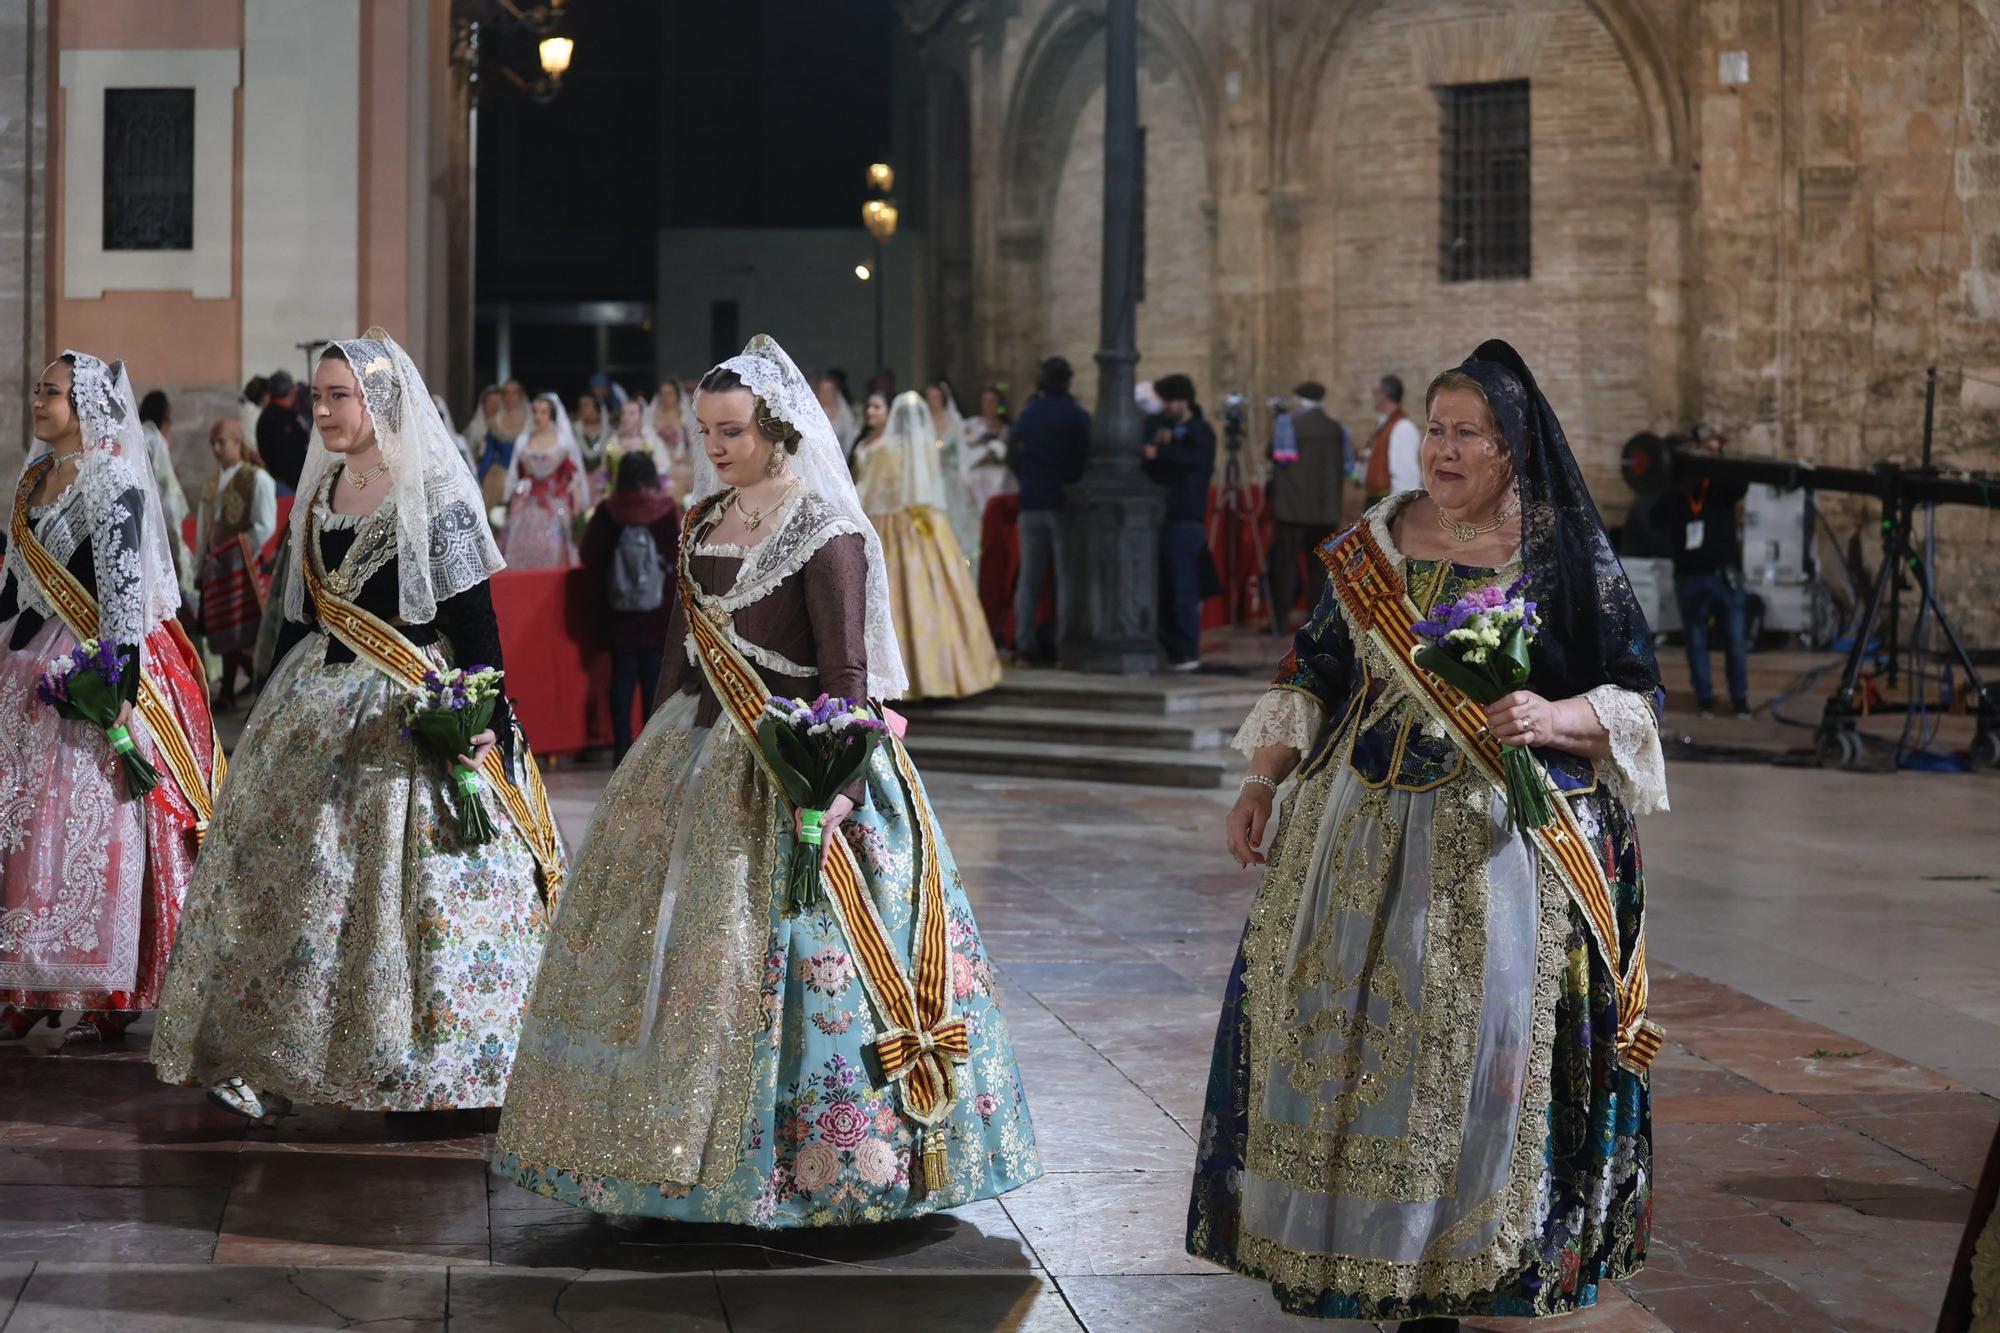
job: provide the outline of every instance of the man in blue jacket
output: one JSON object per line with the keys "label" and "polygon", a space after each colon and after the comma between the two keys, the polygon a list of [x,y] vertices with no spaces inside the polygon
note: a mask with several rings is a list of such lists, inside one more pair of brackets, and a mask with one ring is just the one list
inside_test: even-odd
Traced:
{"label": "man in blue jacket", "polygon": [[1044,584],[1053,568],[1056,588],[1058,638],[1066,621],[1069,596],[1067,563],[1064,557],[1063,520],[1066,488],[1082,479],[1088,459],[1092,417],[1071,395],[1072,367],[1058,355],[1043,361],[1038,371],[1037,393],[1019,414],[1011,430],[1012,464],[1019,483],[1020,503],[1019,528],[1020,564],[1014,602],[1014,660],[1037,656],[1037,615]]}
{"label": "man in blue jacket", "polygon": [[1163,405],[1152,436],[1143,447],[1145,473],[1165,490],[1165,512],[1160,537],[1160,636],[1169,671],[1194,671],[1200,666],[1201,565],[1206,546],[1206,523],[1209,488],[1216,459],[1216,439],[1199,406],[1193,381],[1182,373],[1156,379],[1153,389]]}

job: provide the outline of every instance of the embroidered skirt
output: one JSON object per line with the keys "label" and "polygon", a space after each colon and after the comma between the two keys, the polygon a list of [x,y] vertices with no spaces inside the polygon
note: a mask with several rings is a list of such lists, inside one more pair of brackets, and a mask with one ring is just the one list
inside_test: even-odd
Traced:
{"label": "embroidered skirt", "polygon": [[547,922],[532,852],[491,790],[483,794],[497,835],[485,845],[465,845],[450,821],[446,771],[401,735],[403,690],[363,661],[325,666],[326,637],[313,634],[279,665],[248,721],[192,886],[153,1044],[153,1060],[165,1081],[212,1086],[232,1077],[301,1102],[364,1110],[404,1111],[501,1105],[521,1017],[540,959]]}
{"label": "embroidered skirt", "polygon": [[[130,730],[142,754],[162,773],[162,782],[144,799],[133,799],[108,740],[94,724],[65,720],[35,696],[35,682],[51,660],[70,653],[77,641],[61,620],[50,619],[20,652],[0,651],[0,1003],[31,1009],[144,1010],[156,1007],[195,860],[195,813],[173,780],[148,727],[135,712]],[[163,625],[141,647],[146,669],[178,714],[202,765],[213,763],[211,723],[203,680],[185,644]],[[12,621],[0,626],[0,643],[12,636]]]}
{"label": "embroidered skirt", "polygon": [[[1460,773],[1423,792],[1370,784],[1347,766],[1344,756],[1301,782],[1289,801],[1226,991],[1214,1052],[1189,1217],[1189,1253],[1270,1283],[1287,1312],[1330,1319],[1392,1320],[1434,1315],[1533,1316],[1594,1304],[1600,1282],[1625,1277],[1643,1265],[1650,1223],[1652,1161],[1647,1086],[1614,1061],[1615,983],[1591,948],[1583,917],[1523,840],[1506,835],[1501,799],[1481,777]],[[1572,803],[1593,845],[1607,849],[1607,869],[1621,919],[1635,919],[1643,884],[1631,821],[1608,796],[1593,793]]]}
{"label": "embroidered skirt", "polygon": [[908,698],[962,698],[994,688],[1001,680],[1001,666],[973,573],[943,513],[928,507],[920,507],[885,516],[871,516],[882,543],[894,621],[910,679]]}
{"label": "embroidered skirt", "polygon": [[[953,1012],[968,1021],[972,1057],[952,1070],[958,1093],[946,1125],[949,1183],[931,1192],[911,1184],[916,1132],[873,1062],[876,1020],[837,921],[825,907],[795,915],[786,909],[781,875],[792,840],[789,815],[733,726],[693,727],[693,696],[665,703],[619,768],[601,801],[548,950],[496,1144],[496,1172],[536,1192],[602,1212],[783,1228],[872,1222],[919,1215],[1007,1192],[1041,1175],[1030,1114],[976,924],[948,849],[941,846]],[[867,777],[868,799],[842,826],[890,939],[907,967],[915,915],[917,877],[911,800],[887,754],[878,752]]]}

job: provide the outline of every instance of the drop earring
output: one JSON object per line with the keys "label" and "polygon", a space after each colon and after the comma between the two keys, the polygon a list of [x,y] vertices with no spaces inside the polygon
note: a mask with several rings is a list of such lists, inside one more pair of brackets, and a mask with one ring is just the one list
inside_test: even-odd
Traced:
{"label": "drop earring", "polygon": [[785,455],[781,446],[774,445],[764,468],[765,475],[769,478],[775,478],[781,475],[785,469],[786,463]]}

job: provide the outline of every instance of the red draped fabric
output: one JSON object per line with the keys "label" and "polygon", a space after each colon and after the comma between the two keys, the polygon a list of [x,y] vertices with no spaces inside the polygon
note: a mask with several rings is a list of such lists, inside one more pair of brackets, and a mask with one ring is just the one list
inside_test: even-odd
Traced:
{"label": "red draped fabric", "polygon": [[[613,744],[608,706],[610,658],[594,620],[597,602],[588,571],[579,566],[566,569],[504,570],[492,577],[491,588],[505,660],[506,692],[534,751],[543,756],[568,754]],[[634,706],[638,725],[645,723]]]}

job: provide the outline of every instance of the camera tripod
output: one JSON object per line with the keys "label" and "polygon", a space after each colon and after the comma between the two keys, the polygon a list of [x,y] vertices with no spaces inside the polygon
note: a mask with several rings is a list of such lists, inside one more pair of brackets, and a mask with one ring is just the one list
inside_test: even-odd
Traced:
{"label": "camera tripod", "polygon": [[[1906,571],[1920,597],[1911,639],[1917,640],[1925,615],[1931,615],[1945,639],[1952,659],[1963,676],[1977,722],[1970,755],[1974,768],[2000,767],[2000,682],[1984,683],[1954,623],[1936,595],[1930,569],[1912,541],[1915,513],[1920,503],[1933,510],[1938,499],[1925,497],[1923,482],[1939,478],[1932,461],[1936,369],[1931,367],[1927,383],[1923,443],[1923,466],[1915,475],[1889,466],[1876,469],[1883,482],[1882,557],[1873,587],[1857,624],[1838,687],[1825,706],[1815,739],[1822,767],[1856,768],[1865,750],[1856,722],[1864,714],[1856,699],[1877,628],[1884,630],[1888,683],[1897,684],[1904,652],[1900,637],[1900,598]],[[1913,705],[1906,701],[1874,705],[1874,711],[1911,713]],[[1923,669],[1912,644],[1909,672],[1914,679]]]}
{"label": "camera tripod", "polygon": [[[1228,625],[1236,625],[1244,611],[1244,587],[1234,567],[1234,556],[1241,547],[1234,534],[1246,527],[1251,538],[1254,569],[1250,600],[1268,610],[1271,600],[1268,579],[1268,552],[1261,521],[1261,501],[1256,492],[1244,479],[1241,459],[1243,422],[1234,410],[1225,411],[1225,460],[1223,478],[1208,525],[1208,543],[1212,554],[1218,551],[1227,553],[1229,573],[1223,588]],[[1217,560],[1219,570],[1225,562]]]}

